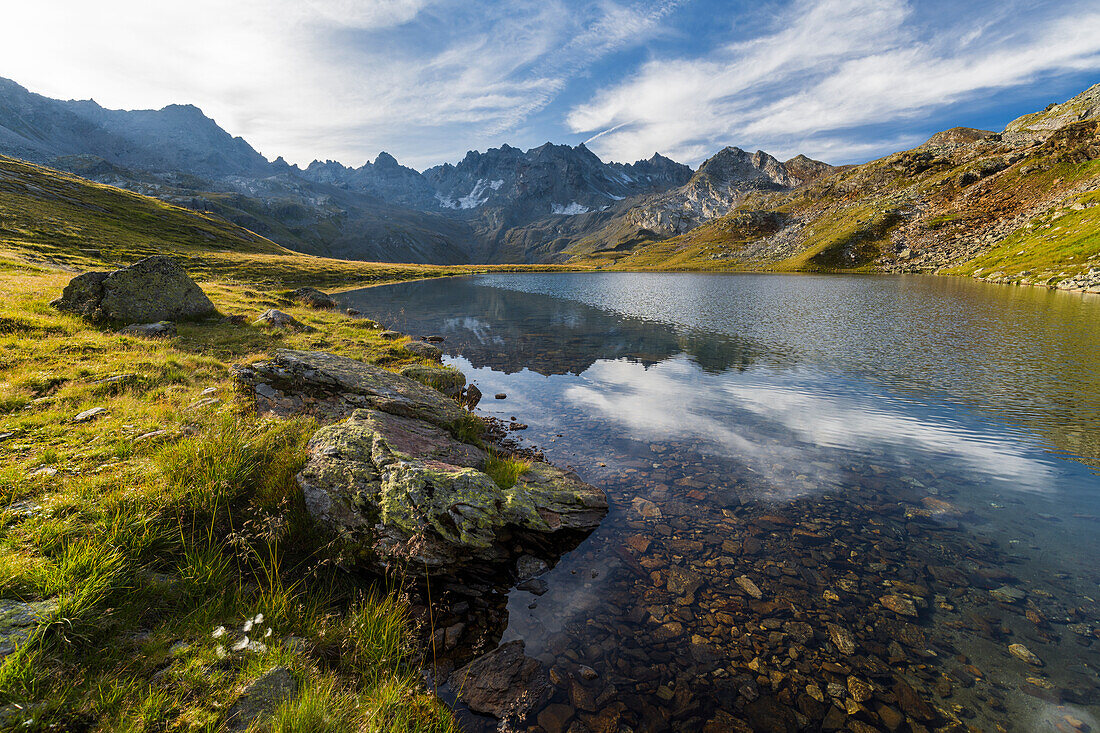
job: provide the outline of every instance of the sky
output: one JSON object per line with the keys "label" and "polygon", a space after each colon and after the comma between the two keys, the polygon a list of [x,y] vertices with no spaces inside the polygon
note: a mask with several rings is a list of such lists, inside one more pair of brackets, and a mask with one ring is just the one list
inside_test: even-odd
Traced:
{"label": "sky", "polygon": [[1016,117],[1070,97],[1100,80],[1100,5],[1094,0],[755,0],[748,2],[712,0],[279,0],[39,0],[8,4],[0,14],[9,31],[0,47],[0,74],[48,97],[95,100],[108,108],[143,109],[191,103],[268,157],[304,165],[317,158],[358,166],[385,150],[415,169],[460,160],[467,151],[509,144],[526,149],[546,142],[585,144],[604,160],[630,162],[658,152],[693,166],[726,145],[765,150],[782,159],[801,153],[835,164],[864,161],[920,143],[939,130],[958,125],[998,129]]}

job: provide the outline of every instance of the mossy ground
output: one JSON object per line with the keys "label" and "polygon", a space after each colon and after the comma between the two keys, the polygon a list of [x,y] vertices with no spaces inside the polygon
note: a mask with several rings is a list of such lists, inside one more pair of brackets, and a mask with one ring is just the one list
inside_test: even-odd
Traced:
{"label": "mossy ground", "polygon": [[[100,329],[48,307],[70,275],[8,259],[2,269],[6,294],[0,309],[0,457],[0,595],[12,599],[59,598],[60,610],[24,647],[0,664],[0,705],[21,705],[20,719],[36,721],[21,729],[215,730],[244,685],[275,664],[288,664],[298,677],[304,693],[277,714],[278,730],[453,730],[450,714],[418,680],[417,655],[399,598],[370,590],[335,569],[332,552],[307,518],[293,477],[305,461],[304,445],[316,426],[309,420],[268,420],[240,413],[228,367],[281,347],[323,349],[394,367],[413,361],[398,343],[382,340],[370,322],[297,307],[252,285],[207,281],[200,283],[223,313],[242,313],[250,319],[273,305],[318,328],[316,333],[296,334],[214,321],[181,325],[175,340],[140,340]],[[235,628],[261,612],[271,633],[265,650],[220,658],[214,628]],[[76,424],[72,417],[93,406],[107,409],[98,419]],[[287,646],[290,636],[307,640],[300,646]],[[309,280],[309,273],[295,272],[291,281]],[[201,406],[210,395],[221,402]]]}

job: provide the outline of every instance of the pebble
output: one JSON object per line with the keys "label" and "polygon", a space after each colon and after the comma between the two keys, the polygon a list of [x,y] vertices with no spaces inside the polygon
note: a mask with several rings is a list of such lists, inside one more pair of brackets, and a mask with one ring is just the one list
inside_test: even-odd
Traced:
{"label": "pebble", "polygon": [[1013,643],[1008,646],[1008,650],[1014,657],[1034,666],[1042,666],[1042,660],[1024,645],[1019,643]]}

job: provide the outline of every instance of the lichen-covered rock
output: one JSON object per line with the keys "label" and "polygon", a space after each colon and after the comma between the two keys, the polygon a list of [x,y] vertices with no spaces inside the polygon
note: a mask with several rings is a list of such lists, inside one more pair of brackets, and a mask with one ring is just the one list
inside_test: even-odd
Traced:
{"label": "lichen-covered rock", "polygon": [[278,413],[280,403],[293,404],[298,396],[308,396],[315,407],[326,407],[326,415],[346,416],[355,408],[370,408],[397,415],[416,418],[451,431],[470,418],[458,403],[439,392],[409,378],[351,358],[320,352],[287,350],[279,349],[272,360],[235,368],[236,377],[241,382],[253,385],[264,402],[260,407],[270,407]]}
{"label": "lichen-covered rock", "polygon": [[326,293],[315,288],[307,287],[297,289],[291,293],[291,298],[306,306],[321,309],[335,309],[338,305],[336,300]]}
{"label": "lichen-covered rock", "polygon": [[146,323],[171,320],[176,321],[199,319],[217,312],[212,302],[176,261],[168,256],[153,256],[141,260],[128,267],[111,272],[89,272],[73,278],[53,305],[61,310],[75,313],[97,321],[104,320],[128,323]]}
{"label": "lichen-covered rock", "polygon": [[487,458],[482,450],[456,440],[446,431],[416,419],[360,409],[346,420],[320,429],[308,444],[310,459],[298,478],[309,511],[319,522],[363,548],[363,555],[383,567],[401,566],[418,575],[453,570],[465,565],[502,562],[508,558],[511,550],[498,541],[503,534],[514,530],[549,535],[562,530],[591,530],[607,512],[607,500],[603,492],[547,464],[536,462],[510,489],[503,489],[482,471]]}
{"label": "lichen-covered rock", "polygon": [[253,324],[253,326],[264,327],[287,328],[301,332],[311,332],[316,331],[316,329],[299,321],[292,316],[276,309],[269,309],[262,314]]}
{"label": "lichen-covered rock", "polygon": [[441,392],[449,397],[458,397],[466,383],[465,375],[460,370],[442,366],[418,364],[414,364],[403,367],[400,373],[405,376]]}
{"label": "lichen-covered rock", "polygon": [[420,341],[411,341],[404,345],[405,350],[419,358],[427,359],[435,361],[442,361],[443,352],[440,348],[431,344]]}

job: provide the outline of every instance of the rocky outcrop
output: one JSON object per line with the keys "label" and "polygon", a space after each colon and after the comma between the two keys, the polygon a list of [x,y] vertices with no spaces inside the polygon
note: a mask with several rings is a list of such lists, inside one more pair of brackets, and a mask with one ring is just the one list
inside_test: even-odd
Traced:
{"label": "rocky outcrop", "polygon": [[459,370],[439,365],[412,364],[401,369],[401,374],[436,390],[454,399],[460,395],[466,383],[465,376]]}
{"label": "rocky outcrop", "polygon": [[239,383],[255,394],[257,409],[285,414],[310,413],[329,423],[315,434],[308,445],[309,461],[297,478],[309,512],[323,526],[347,540],[361,563],[378,568],[400,567],[418,575],[503,564],[525,548],[526,538],[535,540],[533,554],[570,544],[597,526],[608,510],[606,494],[569,473],[535,460],[511,487],[502,488],[489,476],[490,456],[483,448],[463,442],[473,423],[469,414],[456,401],[418,381],[352,359],[321,352],[279,350],[272,360],[234,369]]}
{"label": "rocky outcrop", "polygon": [[246,731],[255,723],[261,723],[270,717],[284,703],[298,695],[299,686],[290,669],[284,666],[278,666],[267,671],[245,689],[226,714],[226,728],[230,731]]}
{"label": "rocky outcrop", "polygon": [[371,410],[357,410],[346,420],[320,429],[309,443],[309,461],[298,478],[309,512],[322,524],[362,548],[364,560],[387,568],[402,567],[414,574],[429,574],[507,560],[522,533],[547,536],[562,532],[594,529],[607,511],[607,498],[601,491],[546,463],[534,462],[511,488],[501,488],[485,472],[490,457],[479,448],[457,440],[448,432],[422,420]]}
{"label": "rocky outcrop", "polygon": [[109,321],[129,323],[146,323],[162,321],[180,321],[200,319],[217,313],[213,303],[175,260],[166,256],[153,256],[141,260],[128,267],[111,272],[89,272],[75,277],[65,288],[60,298],[52,302],[53,306],[61,310],[78,314],[94,321]]}

